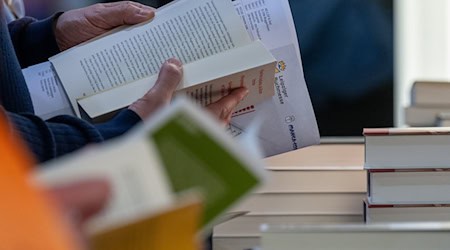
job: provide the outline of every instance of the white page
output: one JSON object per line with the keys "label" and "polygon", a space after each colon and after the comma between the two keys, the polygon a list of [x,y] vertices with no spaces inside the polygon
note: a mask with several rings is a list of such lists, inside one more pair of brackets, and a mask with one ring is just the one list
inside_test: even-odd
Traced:
{"label": "white page", "polygon": [[[199,104],[205,106],[218,100],[228,93],[229,90],[242,86],[246,86],[249,90],[249,94],[244,100],[239,103],[237,109],[243,109],[261,102],[270,98],[274,95],[274,88],[273,84],[275,60],[260,41],[256,41],[247,45],[223,52],[213,57],[203,59],[184,65],[184,72],[182,81],[178,86],[177,95],[185,95],[193,98]],[[88,97],[78,100],[78,104],[83,108],[90,117],[94,118],[98,116],[127,106],[143,95],[156,81],[157,76],[141,79],[141,80]]]}
{"label": "white page", "polygon": [[153,145],[143,138],[135,140],[125,140],[121,139],[103,144],[92,146],[83,150],[47,163],[37,168],[33,180],[47,187],[52,187],[94,178],[102,178],[107,180],[110,186],[111,192],[108,203],[104,209],[87,223],[88,234],[94,234],[118,225],[139,219],[140,217],[155,213],[172,204],[175,198]]}
{"label": "white page", "polygon": [[243,133],[256,116],[260,115],[263,120],[259,136],[265,157],[319,143],[320,138],[316,120],[305,81],[295,27],[290,9],[288,0],[235,0],[234,5],[242,19],[252,39],[260,39],[272,53],[278,61],[275,89],[275,95],[271,100],[267,101],[233,117],[231,126],[233,133],[237,136]]}
{"label": "white page", "polygon": [[89,43],[86,43],[71,49],[54,57],[50,58],[61,80],[75,110],[79,116],[76,103],[78,99],[156,74],[163,62],[172,57],[178,58],[185,64],[220,52],[247,44],[251,42],[240,19],[230,2],[222,0],[200,0],[192,1],[184,0],[157,11],[156,16],[152,21],[131,27]]}
{"label": "white page", "polygon": [[58,78],[53,70],[50,62],[45,62],[27,68],[22,70],[32,101],[34,108],[35,114],[43,119],[48,119],[55,116],[65,114],[70,115],[74,115],[69,101]]}

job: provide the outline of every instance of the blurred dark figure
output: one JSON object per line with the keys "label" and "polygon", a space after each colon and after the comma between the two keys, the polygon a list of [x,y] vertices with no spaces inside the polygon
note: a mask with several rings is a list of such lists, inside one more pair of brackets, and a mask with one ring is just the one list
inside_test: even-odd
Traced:
{"label": "blurred dark figure", "polygon": [[322,136],[348,136],[361,135],[363,127],[388,127],[393,126],[393,13],[392,0],[291,0],[290,2],[296,24],[302,55],[305,76],[315,110],[320,130]]}

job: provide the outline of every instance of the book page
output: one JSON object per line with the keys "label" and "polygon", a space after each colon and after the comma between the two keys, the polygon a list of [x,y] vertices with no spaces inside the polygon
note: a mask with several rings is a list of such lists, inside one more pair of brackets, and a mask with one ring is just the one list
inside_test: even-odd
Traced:
{"label": "book page", "polygon": [[35,113],[38,116],[45,120],[58,115],[74,115],[70,103],[58,78],[52,67],[50,62],[46,62],[26,68],[22,70],[32,101]]}
{"label": "book page", "polygon": [[263,120],[259,136],[265,157],[320,143],[320,137],[314,112],[304,77],[298,42],[294,24],[288,0],[235,0],[234,5],[242,19],[252,39],[260,39],[272,53],[278,62],[275,78],[275,96],[270,100],[258,105],[251,107],[240,113],[236,112],[232,118],[230,130],[236,135],[243,135],[255,117],[260,116]]}
{"label": "book page", "polygon": [[153,146],[143,140],[129,140],[123,138],[120,140],[114,141],[95,146],[44,164],[38,168],[33,179],[42,185],[50,187],[93,178],[102,178],[108,181],[112,191],[107,206],[87,224],[87,231],[92,235],[115,226],[137,220],[142,216],[154,213],[172,204],[174,197],[170,189],[170,185],[163,171],[163,167]]}
{"label": "book page", "polygon": [[[240,102],[236,109],[241,110],[255,105],[263,101],[271,98],[274,94],[274,86],[273,82],[276,61],[260,41],[255,41],[247,45],[226,51],[210,57],[206,58],[184,65],[184,72],[182,81],[178,86],[177,95],[186,95],[202,106],[212,103],[229,94],[233,89],[244,86],[249,90],[249,94],[244,100]],[[142,79],[141,80],[88,97],[79,100],[78,103],[86,112],[89,116],[93,118],[129,105],[137,99],[152,86],[156,80],[156,76]]]}
{"label": "book page", "polygon": [[219,0],[203,0],[191,1],[183,0],[157,12],[155,18],[149,22],[131,27],[94,41],[73,48],[50,59],[54,66],[68,94],[72,104],[76,108],[77,99],[95,94],[121,85],[139,80],[156,74],[163,62],[172,57],[180,59],[184,64],[204,58],[251,42],[240,19],[230,2]]}

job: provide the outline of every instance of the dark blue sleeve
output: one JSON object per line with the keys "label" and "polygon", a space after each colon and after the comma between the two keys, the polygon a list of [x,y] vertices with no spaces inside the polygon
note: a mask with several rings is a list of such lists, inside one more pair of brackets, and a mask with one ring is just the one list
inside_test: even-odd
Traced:
{"label": "dark blue sleeve", "polygon": [[22,114],[8,113],[9,118],[13,123],[15,127],[22,136],[31,151],[39,162],[43,162],[63,155],[74,151],[90,143],[98,143],[121,135],[129,130],[141,120],[137,114],[130,110],[124,110],[108,122],[98,125],[94,125],[72,116],[59,116],[45,121],[34,115],[30,114]]}
{"label": "dark blue sleeve", "polygon": [[29,17],[22,18],[9,24],[8,25],[11,38],[13,42],[17,57],[19,60],[21,67],[23,68],[46,61],[52,56],[60,52],[55,39],[53,27],[54,21],[60,14],[57,14],[49,18],[39,21]]}

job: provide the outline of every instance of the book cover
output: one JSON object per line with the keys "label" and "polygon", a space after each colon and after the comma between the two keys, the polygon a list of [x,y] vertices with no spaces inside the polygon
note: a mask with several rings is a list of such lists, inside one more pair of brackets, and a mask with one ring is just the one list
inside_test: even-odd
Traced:
{"label": "book cover", "polygon": [[116,250],[129,249],[142,250],[149,249],[172,250],[194,250],[199,249],[200,244],[197,237],[201,215],[202,204],[200,200],[192,197],[182,199],[172,206],[158,213],[138,220],[127,225],[109,229],[90,237],[91,246],[93,250]]}
{"label": "book cover", "polygon": [[50,199],[47,192],[41,187],[35,185],[29,181],[29,177],[31,170],[34,166],[34,162],[17,135],[13,131],[6,121],[6,117],[1,114],[0,119],[0,159],[1,164],[0,173],[0,195],[3,199],[0,203],[0,249],[32,249],[43,250],[52,249],[71,250],[80,249],[81,245],[76,240],[66,223],[66,219],[58,209],[54,201]]}

